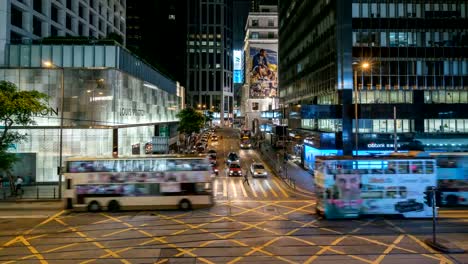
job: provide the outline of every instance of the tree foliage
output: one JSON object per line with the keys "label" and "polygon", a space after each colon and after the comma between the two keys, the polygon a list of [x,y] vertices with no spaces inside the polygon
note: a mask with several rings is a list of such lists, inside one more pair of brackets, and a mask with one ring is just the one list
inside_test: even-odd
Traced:
{"label": "tree foliage", "polygon": [[198,111],[197,111],[192,108],[185,108],[178,113],[177,116],[180,119],[179,124],[178,131],[186,134],[190,134],[194,132],[198,133],[199,132],[201,128],[203,128],[205,122],[205,118],[203,114]]}
{"label": "tree foliage", "polygon": [[214,113],[211,111],[207,111],[204,117],[205,117],[205,123],[210,123],[210,127],[214,118]]}
{"label": "tree foliage", "polygon": [[31,91],[20,91],[13,83],[5,81],[0,81],[0,171],[6,172],[6,174],[11,175],[10,171],[17,159],[15,154],[6,152],[12,144],[26,140],[26,136],[17,131],[13,131],[11,130],[13,126],[29,126],[35,124],[33,117],[47,108],[47,102],[48,96],[35,90]]}

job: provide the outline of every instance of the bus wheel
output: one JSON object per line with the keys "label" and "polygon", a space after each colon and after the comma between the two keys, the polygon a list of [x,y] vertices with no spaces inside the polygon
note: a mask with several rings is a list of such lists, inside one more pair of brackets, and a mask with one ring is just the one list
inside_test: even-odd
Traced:
{"label": "bus wheel", "polygon": [[447,205],[452,206],[456,206],[458,204],[458,200],[457,196],[453,195],[449,195],[446,197],[446,201]]}
{"label": "bus wheel", "polygon": [[185,199],[184,199],[179,202],[179,209],[185,211],[190,210],[192,206],[189,200]]}
{"label": "bus wheel", "polygon": [[97,201],[93,201],[89,203],[88,207],[88,211],[91,212],[97,212],[101,211],[101,207],[99,203]]}
{"label": "bus wheel", "polygon": [[120,210],[120,205],[117,200],[114,200],[110,201],[107,207],[109,212],[113,212],[113,213],[121,211]]}

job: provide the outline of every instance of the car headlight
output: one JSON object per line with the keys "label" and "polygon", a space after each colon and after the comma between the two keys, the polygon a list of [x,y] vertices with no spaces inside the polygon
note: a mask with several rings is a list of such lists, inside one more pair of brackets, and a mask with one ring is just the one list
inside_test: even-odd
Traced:
{"label": "car headlight", "polygon": [[251,144],[248,144],[248,147],[251,147]]}
{"label": "car headlight", "polygon": [[218,169],[214,169],[215,172],[218,172]]}

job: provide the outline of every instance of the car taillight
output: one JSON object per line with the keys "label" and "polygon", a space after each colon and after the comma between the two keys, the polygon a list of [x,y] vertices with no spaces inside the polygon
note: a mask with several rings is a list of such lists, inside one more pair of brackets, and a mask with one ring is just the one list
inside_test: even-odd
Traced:
{"label": "car taillight", "polygon": [[464,202],[466,199],[465,198],[460,196],[459,198],[458,196],[458,200],[461,202]]}

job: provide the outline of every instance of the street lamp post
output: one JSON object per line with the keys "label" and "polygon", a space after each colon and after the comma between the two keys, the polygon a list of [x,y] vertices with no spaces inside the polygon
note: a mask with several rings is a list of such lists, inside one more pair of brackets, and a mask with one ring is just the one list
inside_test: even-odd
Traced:
{"label": "street lamp post", "polygon": [[[358,131],[359,133],[358,108],[358,86],[357,79],[358,69],[354,69],[354,98],[355,96],[354,102],[355,122],[355,155],[358,156],[358,152],[359,148],[358,144],[359,140],[359,136]],[[369,68],[370,64],[366,62],[364,62],[360,64],[356,63],[352,63],[358,67],[361,68],[361,72],[365,71],[364,70]],[[364,86],[364,84],[361,85]]]}
{"label": "street lamp post", "polygon": [[59,181],[58,188],[58,196],[60,200],[62,197],[62,182],[63,168],[62,164],[63,160],[63,138],[64,116],[64,68],[56,65],[49,61],[47,61],[43,63],[43,65],[48,68],[57,68],[61,70],[61,107],[60,114],[61,112],[60,120],[59,141],[59,166],[57,171],[58,173],[58,183]]}

